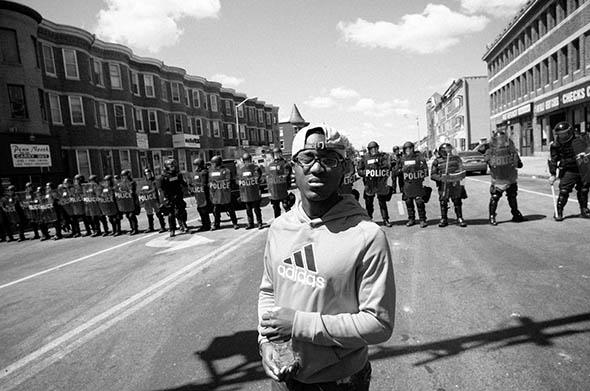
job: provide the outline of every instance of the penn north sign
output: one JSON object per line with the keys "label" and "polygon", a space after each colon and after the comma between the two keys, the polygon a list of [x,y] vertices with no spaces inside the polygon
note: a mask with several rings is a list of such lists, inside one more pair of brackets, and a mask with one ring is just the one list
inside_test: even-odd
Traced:
{"label": "penn north sign", "polygon": [[172,136],[173,146],[175,148],[201,148],[200,140],[200,136],[196,135],[188,134],[175,134]]}
{"label": "penn north sign", "polygon": [[49,145],[31,144],[10,144],[11,154],[13,165],[13,167],[51,167],[52,165],[51,154]]}

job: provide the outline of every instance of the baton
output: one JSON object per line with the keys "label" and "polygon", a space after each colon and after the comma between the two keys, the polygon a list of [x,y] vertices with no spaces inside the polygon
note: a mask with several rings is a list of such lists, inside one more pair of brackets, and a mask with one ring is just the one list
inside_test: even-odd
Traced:
{"label": "baton", "polygon": [[450,153],[447,153],[447,157],[445,173],[445,179],[443,189],[443,194],[445,197],[446,199],[446,190],[448,177],[447,179],[449,164]]}
{"label": "baton", "polygon": [[555,215],[557,217],[558,214],[557,209],[557,204],[555,192],[554,184],[551,184],[551,189],[553,202]]}

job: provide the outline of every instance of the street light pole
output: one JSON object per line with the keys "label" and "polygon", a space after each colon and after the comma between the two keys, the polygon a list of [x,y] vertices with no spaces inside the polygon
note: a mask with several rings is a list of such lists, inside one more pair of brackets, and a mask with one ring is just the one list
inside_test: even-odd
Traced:
{"label": "street light pole", "polygon": [[238,108],[243,105],[246,101],[255,99],[258,97],[256,96],[252,97],[250,97],[245,99],[235,106],[235,114],[236,128],[237,136],[238,144],[237,142],[238,154],[241,147],[241,137],[239,128],[238,113]]}

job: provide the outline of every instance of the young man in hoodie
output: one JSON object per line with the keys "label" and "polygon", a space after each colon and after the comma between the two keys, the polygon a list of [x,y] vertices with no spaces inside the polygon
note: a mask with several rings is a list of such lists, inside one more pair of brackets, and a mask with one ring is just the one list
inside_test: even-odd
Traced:
{"label": "young man in hoodie", "polygon": [[[386,236],[353,197],[337,194],[344,175],[343,160],[345,156],[344,145],[339,133],[323,125],[311,125],[297,132],[292,151],[294,172],[301,199],[292,210],[276,219],[269,230],[264,257],[264,271],[259,292],[258,308],[259,322],[259,344],[264,370],[272,380],[272,390],[369,390],[371,369],[368,359],[368,345],[382,343],[389,339],[393,329],[395,306],[395,287],[391,255]],[[283,367],[277,359],[286,344],[296,358],[297,364]]]}

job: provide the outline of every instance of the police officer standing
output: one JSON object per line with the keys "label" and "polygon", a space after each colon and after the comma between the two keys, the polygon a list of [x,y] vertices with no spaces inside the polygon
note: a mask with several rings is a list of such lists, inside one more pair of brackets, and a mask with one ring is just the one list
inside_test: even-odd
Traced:
{"label": "police officer standing", "polygon": [[36,206],[35,198],[35,194],[32,182],[27,182],[25,185],[24,197],[20,200],[23,206],[25,216],[34,233],[33,239],[39,239],[39,212]]}
{"label": "police officer standing", "polygon": [[426,161],[420,152],[416,151],[413,143],[408,141],[403,145],[402,170],[404,177],[403,200],[405,201],[408,214],[408,221],[405,226],[411,227],[416,223],[415,216],[417,208],[420,222],[420,228],[428,227],[426,215],[425,202],[426,191],[423,185],[423,181],[428,175],[428,166]]}
{"label": "police officer standing", "polygon": [[588,163],[588,146],[586,140],[583,136],[574,134],[574,130],[569,122],[560,122],[554,127],[553,131],[555,139],[550,146],[550,158],[548,162],[550,174],[549,182],[553,187],[557,174],[557,170],[559,167],[559,195],[557,201],[557,215],[554,217],[556,221],[563,221],[563,211],[570,194],[575,187],[577,191],[577,197],[582,218],[590,218],[590,211],[588,208],[588,201],[590,186],[590,163]]}
{"label": "police officer standing", "polygon": [[284,210],[288,212],[291,208],[289,201],[289,195],[288,191],[290,187],[292,171],[292,167],[291,166],[282,155],[282,151],[279,147],[275,147],[272,152],[273,154],[273,160],[268,164],[267,182],[270,195],[270,201],[273,207],[274,215],[275,218],[281,215],[281,210],[280,206],[282,202]]}
{"label": "police officer standing", "polygon": [[401,154],[398,146],[394,146],[392,150],[391,161],[392,176],[391,174],[393,193],[397,193],[397,187],[398,185],[401,193],[403,189],[403,174],[401,168],[401,164],[402,152]]}
{"label": "police officer standing", "polygon": [[197,206],[197,210],[200,216],[201,222],[201,227],[196,231],[199,232],[209,231],[211,228],[211,222],[209,214],[211,211],[211,205],[209,189],[209,172],[205,166],[204,159],[198,158],[193,161],[194,171],[190,181],[191,191],[195,198]]}
{"label": "police officer standing", "polygon": [[168,218],[170,233],[170,237],[174,237],[176,229],[176,220],[178,220],[181,232],[188,232],[187,219],[186,204],[184,200],[184,191],[188,186],[178,168],[178,162],[174,159],[167,159],[164,163],[164,171],[159,180],[159,187],[162,193],[162,206],[159,210],[165,210],[164,214],[168,214]]}
{"label": "police officer standing", "polygon": [[164,218],[160,210],[160,200],[158,186],[153,170],[147,166],[144,170],[144,174],[146,182],[141,188],[139,196],[140,203],[145,209],[148,221],[148,229],[144,232],[154,232],[154,213],[158,219],[160,227],[159,233],[167,232]]}
{"label": "police officer standing", "polygon": [[240,192],[241,201],[246,205],[246,211],[248,222],[246,229],[254,229],[254,221],[253,210],[256,217],[258,229],[263,229],[262,217],[260,208],[261,200],[261,195],[259,186],[259,182],[262,175],[262,171],[260,167],[252,162],[252,156],[247,152],[243,154],[242,159],[243,164],[238,167],[237,172],[237,180]]}
{"label": "police officer standing", "polygon": [[463,218],[462,211],[462,198],[464,190],[461,181],[466,175],[461,158],[453,153],[453,146],[448,143],[442,143],[438,150],[438,157],[433,161],[431,171],[431,179],[435,181],[438,187],[441,216],[439,227],[444,227],[448,226],[448,217],[449,199],[453,202],[458,225],[462,227],[467,226]]}
{"label": "police officer standing", "polygon": [[108,217],[108,219],[111,224],[113,236],[119,236],[122,234],[121,229],[121,217],[118,210],[116,201],[114,180],[112,175],[106,175],[103,180],[101,192],[99,199],[99,204],[102,215]]}
{"label": "police officer standing", "polygon": [[6,195],[0,200],[1,202],[0,207],[4,210],[5,224],[5,228],[7,235],[9,241],[13,241],[13,228],[18,229],[19,237],[18,242],[25,240],[24,231],[24,214],[18,197],[16,194],[16,187],[13,185],[9,185],[6,191]]}
{"label": "police officer standing", "polygon": [[377,196],[381,215],[383,220],[383,224],[388,227],[393,226],[389,220],[389,216],[387,206],[387,201],[390,189],[387,185],[387,180],[390,175],[391,164],[388,154],[379,152],[379,146],[375,141],[371,141],[367,146],[368,154],[364,156],[359,163],[358,174],[362,177],[365,186],[364,191],[365,207],[372,220],[374,209],[374,199],[376,194]]}
{"label": "police officer standing", "polygon": [[214,224],[211,230],[215,230],[220,228],[221,213],[224,209],[227,213],[228,211],[234,230],[239,228],[234,208],[231,198],[231,185],[232,179],[231,172],[229,169],[222,166],[222,158],[219,156],[214,156],[211,160],[211,166],[209,172],[209,184],[211,200],[213,205]]}

